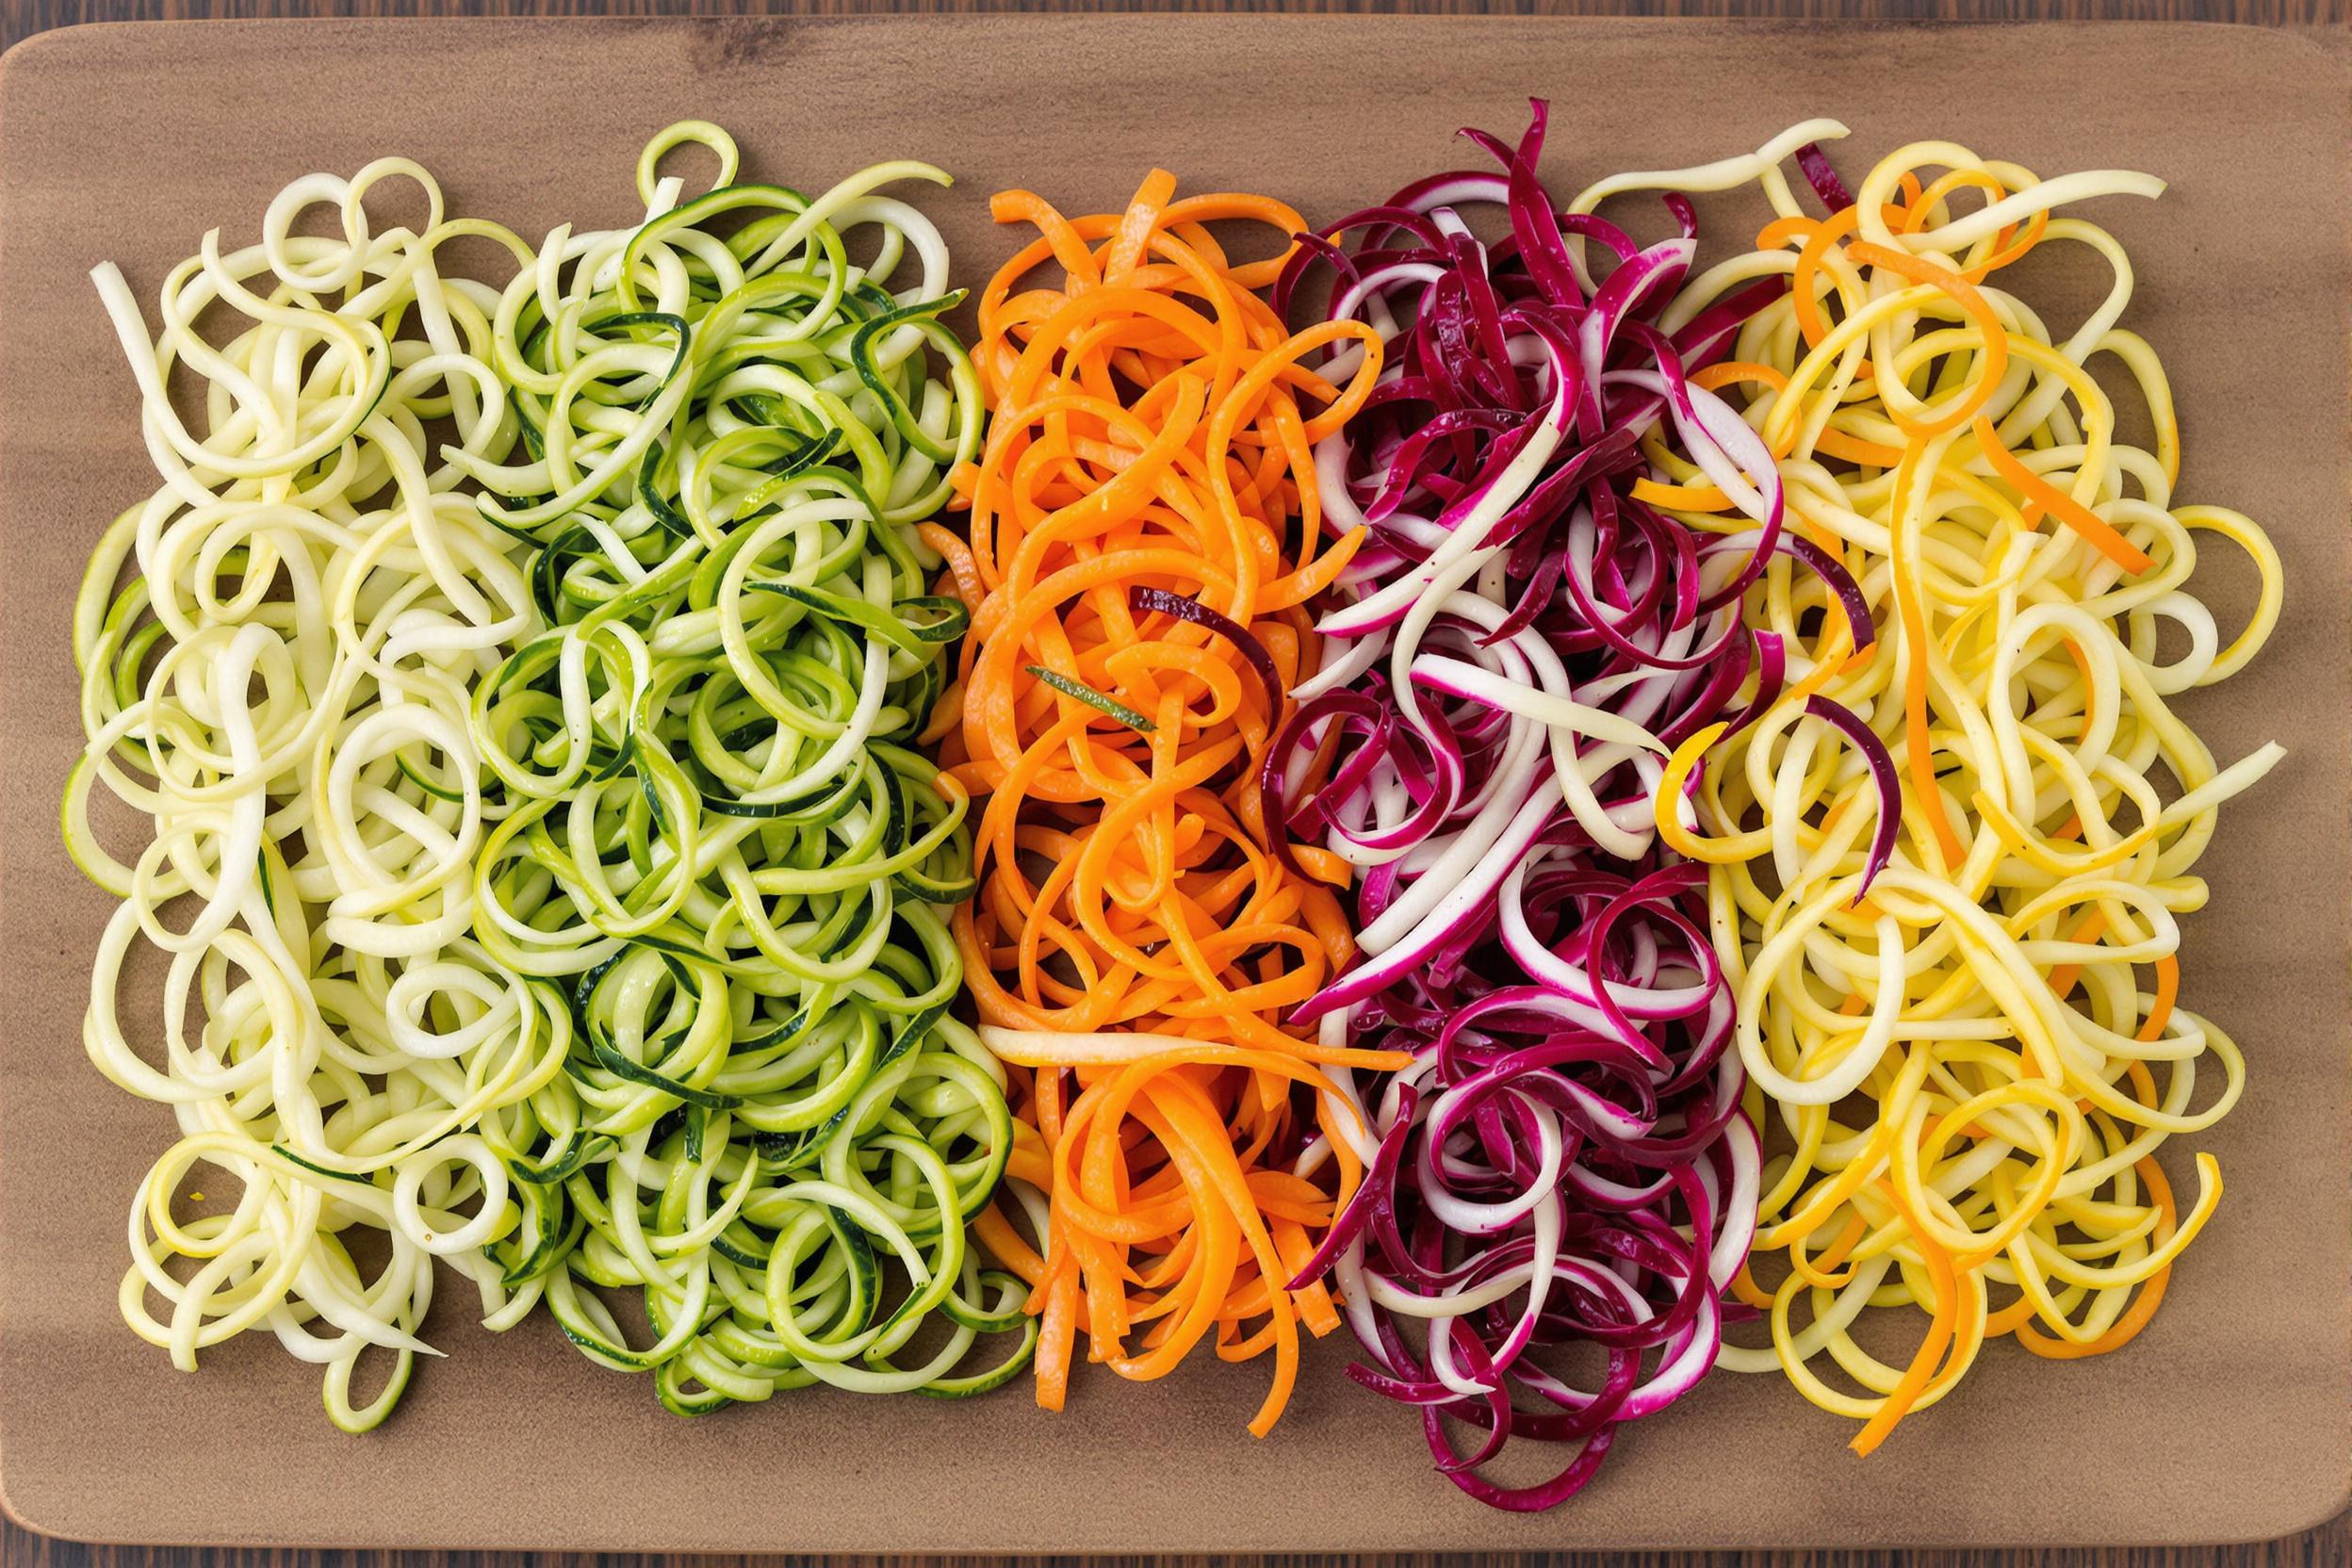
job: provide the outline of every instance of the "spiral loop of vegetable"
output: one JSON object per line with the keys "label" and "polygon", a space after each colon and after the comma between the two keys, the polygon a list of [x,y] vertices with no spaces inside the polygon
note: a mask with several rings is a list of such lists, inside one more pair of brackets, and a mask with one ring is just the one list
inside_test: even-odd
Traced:
{"label": "spiral loop of vegetable", "polygon": [[[474,870],[482,947],[509,967],[561,987],[576,1027],[564,1075],[483,1127],[514,1167],[523,1222],[497,1253],[512,1284],[538,1282],[566,1336],[603,1365],[655,1371],[662,1401],[686,1414],[816,1381],[869,1392],[971,1393],[1018,1372],[1036,1339],[1020,1282],[981,1266],[965,1224],[993,1193],[1012,1144],[999,1066],[948,1010],[963,976],[944,910],[971,889],[967,795],[911,747],[942,687],[942,657],[967,624],[963,605],[923,592],[939,561],[914,534],[977,445],[981,412],[969,359],[947,328],[946,252],[927,219],[874,190],[892,180],[946,178],[922,164],[879,165],[812,199],[778,187],[727,182],[684,204],[655,168],[669,144],[698,139],[736,165],[725,133],[702,125],[664,134],[639,170],[650,218],[632,231],[554,235],[507,290],[497,314],[497,362],[521,411],[531,463],[471,463],[490,521],[535,543],[529,580],[547,627],[474,691],[471,727],[506,806]],[[627,1332],[596,1287],[630,1290],[641,1298],[651,1338]],[[979,1335],[1021,1334],[983,1371],[959,1373]]]}
{"label": "spiral loop of vegetable", "polygon": [[[101,938],[84,1037],[92,1061],[122,1088],[173,1107],[182,1136],[150,1169],[134,1202],[121,1307],[132,1329],[191,1369],[200,1350],[265,1326],[298,1358],[324,1367],[324,1404],[339,1426],[365,1429],[389,1413],[407,1381],[440,1256],[475,1281],[492,1324],[527,1314],[538,1290],[507,1282],[482,1251],[508,1219],[506,1166],[470,1129],[481,1117],[542,1090],[560,1073],[572,1032],[561,997],[506,970],[474,939],[470,860],[486,835],[483,777],[468,729],[466,693],[537,621],[514,544],[454,491],[466,464],[503,461],[518,435],[492,361],[497,290],[440,272],[441,247],[467,234],[527,249],[496,225],[445,219],[440,192],[421,168],[386,158],[347,179],[316,173],[289,185],[268,208],[262,243],[223,253],[216,231],[161,286],[159,336],[151,340],[127,282],[109,263],[93,275],[140,388],[146,443],[164,483],[108,528],[89,566],[74,619],[87,748],[67,783],[63,825],[68,846],[91,879],[124,900]],[[159,1068],[135,1051],[120,1005],[142,946],[163,953]],[[152,821],[154,840],[128,866],[106,853],[90,817],[96,789]],[[422,230],[373,228],[366,200],[385,180],[420,185],[430,212]],[[395,1356],[381,1393],[354,1405],[353,1371],[370,1346]],[[168,394],[175,374],[202,386],[202,427],[184,425]],[[293,235],[299,215],[322,205],[338,220],[334,238]],[[201,1209],[205,1170],[242,1190]],[[199,318],[224,308],[233,326],[224,342],[199,332]],[[425,425],[453,426],[436,457]],[[386,1249],[347,1239],[380,1232]]]}

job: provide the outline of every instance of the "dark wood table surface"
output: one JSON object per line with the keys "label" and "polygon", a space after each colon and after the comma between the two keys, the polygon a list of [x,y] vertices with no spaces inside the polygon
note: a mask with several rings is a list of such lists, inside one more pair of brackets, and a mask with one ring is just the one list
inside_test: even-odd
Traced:
{"label": "dark wood table surface", "polygon": [[[2352,58],[2352,0],[0,0],[0,48],[41,30],[96,21],[331,16],[541,15],[825,15],[864,11],[954,12],[1014,9],[1092,10],[1263,10],[1950,20],[2097,19],[2218,21],[2282,27],[2313,34]],[[2352,1513],[2307,1534],[2259,1544],[2208,1548],[1592,1554],[1409,1554],[1364,1559],[1318,1556],[1117,1559],[1121,1568],[1190,1562],[1225,1568],[1332,1568],[1354,1560],[1403,1568],[1476,1568],[1505,1563],[1587,1568],[2352,1568]],[[94,1546],[42,1538],[0,1519],[0,1568],[727,1568],[755,1561],[775,1568],[821,1559],[445,1552],[275,1551]],[[967,1557],[872,1560],[884,1564],[971,1568],[1015,1560]]]}

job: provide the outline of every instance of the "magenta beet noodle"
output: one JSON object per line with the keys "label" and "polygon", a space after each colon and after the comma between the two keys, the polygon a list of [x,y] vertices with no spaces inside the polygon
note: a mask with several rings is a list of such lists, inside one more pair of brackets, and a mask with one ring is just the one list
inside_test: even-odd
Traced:
{"label": "magenta beet noodle", "polygon": [[[1697,221],[1687,199],[1664,196],[1674,235],[1644,247],[1601,218],[1560,209],[1536,174],[1547,118],[1542,102],[1518,146],[1465,131],[1500,167],[1427,178],[1310,237],[1277,288],[1285,308],[1312,270],[1331,275],[1328,316],[1369,322],[1386,339],[1388,368],[1362,415],[1315,451],[1329,528],[1367,532],[1318,623],[1335,640],[1260,775],[1271,841],[1318,841],[1354,866],[1361,960],[1295,1012],[1332,1040],[1411,1052],[1412,1066],[1369,1088],[1333,1075],[1367,1109],[1366,1180],[1300,1278],[1335,1268],[1363,1353],[1354,1380],[1419,1412],[1437,1467],[1462,1491],[1501,1509],[1544,1510],[1574,1496],[1598,1468],[1619,1428],[1679,1399],[1709,1370],[1754,1228],[1759,1152],[1741,1102],[1732,999],[1708,938],[1705,874],[1655,843],[1655,796],[1671,749],[1707,725],[1741,726],[1781,692],[1786,661],[1778,638],[1741,628],[1739,601],[1774,552],[1798,556],[1869,627],[1862,594],[1835,562],[1782,529],[1783,498],[1770,451],[1738,413],[1690,381],[1786,284],[1775,277],[1707,305],[1672,333],[1658,324],[1693,263]],[[1704,538],[1628,496],[1643,435],[1658,424],[1748,519],[1744,532]],[[1565,1467],[1542,1484],[1509,1488],[1477,1473],[1513,1438],[1572,1446]],[[1463,215],[1478,205],[1503,208],[1509,234],[1482,242]],[[1550,1351],[1582,1344],[1575,1379]]]}

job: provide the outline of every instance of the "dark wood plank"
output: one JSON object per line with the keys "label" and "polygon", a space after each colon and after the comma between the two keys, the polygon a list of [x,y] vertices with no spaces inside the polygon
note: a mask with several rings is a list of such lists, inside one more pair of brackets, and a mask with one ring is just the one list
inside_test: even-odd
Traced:
{"label": "dark wood plank", "polygon": [[[2352,0],[1231,0],[1230,5],[1186,0],[0,0],[0,47],[50,28],[99,21],[322,16],[840,14],[850,12],[957,12],[1007,9],[1259,10],[1767,17],[1834,19],[2007,20],[2047,18],[2235,22],[2318,32],[2333,48],[2352,48]],[[2304,1535],[2266,1544],[2210,1549],[2066,1549],[2026,1551],[1562,1554],[1540,1560],[1568,1568],[2352,1568],[2352,1514]],[[626,1557],[449,1552],[248,1551],[92,1546],[49,1540],[0,1520],[0,1568],[741,1568],[756,1560],[767,1568],[819,1562],[814,1558]],[[1128,1558],[1106,1560],[1124,1568],[1190,1561],[1207,1568],[1317,1568],[1352,1561],[1405,1568],[1499,1568],[1530,1560],[1511,1554],[1465,1553],[1349,1560],[1338,1557]],[[975,1558],[868,1560],[890,1565],[925,1563],[943,1568],[995,1568],[1008,1560]],[[1038,1559],[1040,1564],[1075,1562],[1075,1559]]]}

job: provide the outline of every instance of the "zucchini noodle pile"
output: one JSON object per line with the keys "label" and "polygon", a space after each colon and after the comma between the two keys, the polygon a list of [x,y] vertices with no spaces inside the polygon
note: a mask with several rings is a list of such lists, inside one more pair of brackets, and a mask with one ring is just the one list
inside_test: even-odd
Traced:
{"label": "zucchini noodle pile", "polygon": [[[363,1430],[389,1413],[408,1380],[439,1256],[474,1280],[494,1326],[528,1313],[537,1290],[511,1287],[482,1251],[505,1218],[507,1169],[471,1125],[556,1080],[572,1035],[561,996],[506,971],[474,940],[470,862],[485,834],[482,777],[467,724],[467,691],[536,621],[514,545],[455,491],[464,465],[503,461],[518,434],[491,360],[497,290],[439,272],[439,248],[465,234],[522,245],[495,225],[445,218],[440,192],[422,168],[386,158],[346,179],[320,173],[293,182],[268,207],[262,243],[223,254],[217,230],[163,284],[154,341],[125,280],[110,263],[93,275],[141,391],[144,439],[163,483],[109,527],[93,556],[74,610],[87,747],[66,787],[64,837],[85,874],[122,900],[99,945],[84,1037],[92,1061],[120,1087],[173,1107],[182,1136],[149,1170],[133,1205],[121,1309],[132,1328],[190,1370],[201,1349],[266,1325],[293,1355],[324,1367],[324,1404],[339,1426]],[[120,1014],[126,970],[143,942],[162,951],[160,1068],[136,1053]],[[152,820],[155,837],[132,865],[109,856],[89,820],[93,785]],[[372,228],[366,200],[385,180],[422,186],[430,214],[422,231]],[[353,1405],[352,1372],[371,1345],[397,1358],[377,1397]],[[206,1167],[242,1191],[188,1218],[173,1213],[185,1183],[200,1198]],[[168,392],[175,372],[202,385],[202,434],[176,416]],[[336,237],[295,236],[298,216],[321,205],[340,218]],[[208,311],[236,324],[225,343],[199,333]],[[449,422],[436,458],[425,422]],[[381,1233],[354,1259],[352,1233]]]}
{"label": "zucchini noodle pile", "polygon": [[[2161,191],[2148,176],[2102,171],[2047,180],[1946,142],[1919,142],[1888,155],[1850,198],[1815,148],[1801,156],[1831,216],[1805,217],[1783,181],[1765,182],[1779,213],[1751,254],[1716,268],[1674,309],[1758,278],[1787,278],[1789,292],[1745,323],[1723,379],[1752,389],[1746,415],[1773,452],[1794,526],[1860,582],[1877,637],[1820,580],[1779,561],[1744,599],[1747,623],[1794,679],[1759,721],[1732,736],[1707,729],[1678,747],[1658,797],[1660,832],[1682,853],[1710,862],[1713,935],[1739,999],[1738,1046],[1751,1079],[1751,1111],[1785,1135],[1764,1172],[1756,1253],[1786,1274],[1767,1289],[1743,1272],[1737,1288],[1770,1319],[1771,1348],[1724,1349],[1724,1366],[1783,1370],[1812,1403],[1865,1422],[1853,1446],[1867,1454],[1903,1415],[1950,1393],[1988,1338],[2012,1333],[2034,1354],[2067,1359],[2117,1348],[2150,1320],[2174,1261],[2214,1212],[2221,1174],[2200,1151],[2197,1199],[2181,1212],[2154,1156],[2167,1136],[2210,1128],[2239,1098],[2244,1063],[2225,1033],[2180,1005],[2179,920],[2208,896],[2193,869],[2213,837],[2217,808],[2275,765],[2276,744],[2223,769],[2167,701],[2240,671],[2266,641],[2279,610],[2281,565],[2260,528],[2234,511],[2174,502],[2180,444],[2165,377],[2150,346],[2117,324],[2133,291],[2129,258],[2109,233],[2054,209],[2094,197]],[[2058,331],[1997,280],[2029,250],[2063,241],[2086,247],[2113,270],[2107,295],[2073,331]],[[1719,532],[1751,528],[1705,474],[1653,436],[1639,498]],[[2191,586],[2200,534],[2230,542],[2252,558],[2262,585],[2246,627],[2228,644]],[[1908,1308],[1929,1323],[1907,1366],[1878,1361],[1853,1335],[1866,1310]],[[2155,430],[2152,451],[2119,439],[2115,403],[2085,367],[2104,354],[2129,378]],[[1816,1369],[1824,1352],[1859,1394]]]}
{"label": "zucchini noodle pile", "polygon": [[[637,170],[648,220],[631,231],[553,234],[498,304],[495,358],[524,420],[530,463],[460,460],[487,491],[486,517],[535,545],[529,579],[546,626],[474,692],[470,725],[504,806],[474,871],[480,941],[501,963],[564,989],[578,1031],[564,1074],[484,1124],[483,1138],[512,1164],[522,1221],[496,1253],[513,1288],[537,1282],[566,1337],[600,1364],[653,1372],[662,1402],[685,1415],[819,1381],[865,1392],[976,1393],[1025,1366],[1037,1336],[1020,1281],[982,1267],[966,1222],[992,1195],[1013,1143],[1001,1068],[948,1009],[964,978],[945,911],[972,890],[968,794],[917,750],[967,612],[924,592],[941,559],[916,536],[980,441],[979,388],[965,351],[938,318],[953,306],[946,249],[929,220],[879,188],[947,176],[920,163],[877,164],[818,197],[736,180],[737,149],[717,127],[689,122],[657,137]],[[718,155],[717,188],[683,204],[659,161],[688,141]],[[651,1331],[631,1341],[596,1286],[635,1292]],[[979,1334],[1017,1331],[1009,1354],[959,1375]]]}

